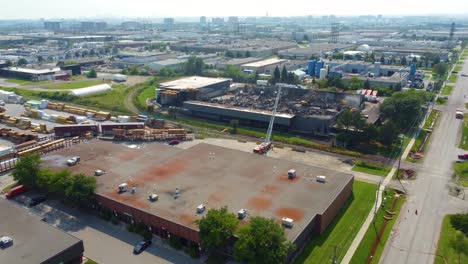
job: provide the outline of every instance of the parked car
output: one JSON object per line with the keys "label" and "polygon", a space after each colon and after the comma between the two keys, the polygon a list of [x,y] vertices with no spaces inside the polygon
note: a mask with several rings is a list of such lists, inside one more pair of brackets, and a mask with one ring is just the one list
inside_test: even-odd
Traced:
{"label": "parked car", "polygon": [[13,239],[11,237],[7,236],[3,236],[1,237],[0,238],[0,248],[2,248],[3,249],[8,247],[12,245],[13,243]]}
{"label": "parked car", "polygon": [[17,195],[22,193],[26,191],[26,186],[22,185],[20,185],[15,187],[14,187],[9,190],[5,196],[6,196],[6,198],[10,199],[16,196]]}
{"label": "parked car", "polygon": [[45,201],[48,198],[44,195],[40,195],[32,197],[30,201],[29,202],[29,207],[35,206]]}
{"label": "parked car", "polygon": [[5,106],[5,102],[2,100],[0,100],[0,106]]}
{"label": "parked car", "polygon": [[133,252],[134,254],[138,254],[145,250],[146,248],[150,246],[152,242],[149,240],[141,240],[143,241],[139,241],[135,246]]}
{"label": "parked car", "polygon": [[69,166],[73,166],[80,162],[80,157],[78,156],[74,157],[73,157],[67,160],[67,165]]}
{"label": "parked car", "polygon": [[464,77],[468,77],[468,74],[464,73],[462,73],[461,76]]}
{"label": "parked car", "polygon": [[179,140],[173,139],[175,140],[171,140],[169,143],[169,145],[177,145],[181,142]]}

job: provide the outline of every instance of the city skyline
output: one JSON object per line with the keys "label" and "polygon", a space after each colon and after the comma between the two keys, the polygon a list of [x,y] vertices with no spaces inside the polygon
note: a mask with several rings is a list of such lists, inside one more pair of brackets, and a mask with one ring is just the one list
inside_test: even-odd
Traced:
{"label": "city skyline", "polygon": [[74,4],[73,8],[66,4],[67,1],[49,0],[37,1],[25,0],[21,1],[4,3],[0,12],[2,19],[27,19],[92,18],[101,17],[116,18],[153,17],[197,17],[201,16],[214,17],[238,16],[242,17],[253,16],[277,16],[281,17],[294,16],[316,16],[329,15],[346,16],[369,15],[463,15],[462,10],[468,10],[468,1],[453,0],[443,1],[426,1],[424,5],[416,1],[411,2],[400,0],[395,0],[389,5],[387,1],[377,0],[378,1],[360,0],[352,2],[336,1],[327,1],[326,6],[304,0],[299,0],[289,5],[283,2],[259,1],[253,1],[239,0],[227,7],[219,1],[210,0],[190,1],[177,1],[167,2],[139,0],[130,1],[120,0],[101,0],[97,2],[90,0],[82,0],[78,5]]}

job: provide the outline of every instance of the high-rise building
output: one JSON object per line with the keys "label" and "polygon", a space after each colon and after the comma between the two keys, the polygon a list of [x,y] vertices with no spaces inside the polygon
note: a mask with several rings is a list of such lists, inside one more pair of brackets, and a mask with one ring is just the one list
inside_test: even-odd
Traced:
{"label": "high-rise building", "polygon": [[200,19],[200,25],[205,26],[207,23],[207,18],[205,16],[201,16]]}
{"label": "high-rise building", "polygon": [[237,24],[239,21],[238,17],[234,16],[232,16],[228,18],[228,23],[231,24]]}
{"label": "high-rise building", "polygon": [[44,22],[44,28],[48,30],[59,30],[63,27],[62,26],[61,22]]}
{"label": "high-rise building", "polygon": [[173,18],[164,18],[163,22],[164,26],[164,28],[168,29],[172,29],[175,23],[175,19]]}
{"label": "high-rise building", "polygon": [[223,25],[224,23],[224,18],[220,17],[214,17],[216,18],[212,18],[212,24],[217,25]]}

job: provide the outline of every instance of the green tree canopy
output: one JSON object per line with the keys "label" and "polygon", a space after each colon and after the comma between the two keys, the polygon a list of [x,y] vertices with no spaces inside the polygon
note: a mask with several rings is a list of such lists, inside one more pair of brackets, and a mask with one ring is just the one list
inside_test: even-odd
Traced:
{"label": "green tree canopy", "polygon": [[26,59],[22,58],[20,58],[17,63],[18,66],[24,66],[28,64],[28,61]]}
{"label": "green tree canopy", "polygon": [[16,167],[12,174],[14,179],[20,183],[32,188],[36,187],[36,182],[39,174],[41,161],[40,159],[40,155],[36,153],[32,154],[29,154],[22,157],[20,159],[16,165]]}
{"label": "green tree canopy", "polygon": [[202,59],[195,56],[191,56],[188,60],[183,66],[184,72],[187,75],[202,75],[204,67],[204,63]]}
{"label": "green tree canopy", "polygon": [[267,264],[284,263],[289,250],[293,248],[292,244],[286,240],[283,230],[279,225],[275,223],[273,219],[268,219],[261,217],[252,217],[247,225],[242,226],[239,231],[238,236],[239,237],[234,246],[234,256],[239,261],[243,261],[247,263]]}
{"label": "green tree canopy", "polygon": [[394,93],[391,97],[387,98],[380,106],[380,113],[383,118],[392,120],[398,127],[400,129],[409,129],[414,123],[421,113],[423,104],[424,104],[427,98],[427,93],[423,91],[416,91],[412,90],[407,92],[398,92]]}
{"label": "green tree canopy", "polygon": [[82,174],[77,174],[79,175],[75,175],[71,178],[72,180],[70,185],[68,185],[65,191],[65,198],[69,201],[79,205],[87,205],[93,199],[96,186],[96,179],[93,177],[86,176]]}
{"label": "green tree canopy", "polygon": [[218,251],[223,250],[233,236],[236,229],[239,221],[233,213],[228,212],[227,207],[223,207],[219,209],[210,209],[205,216],[201,219],[197,221],[200,232],[199,232],[201,244],[203,247],[211,253]]}
{"label": "green tree canopy", "polygon": [[450,219],[452,226],[456,229],[460,231],[466,236],[468,236],[468,213],[464,213],[466,214],[457,214],[453,215]]}
{"label": "green tree canopy", "polygon": [[440,63],[433,65],[432,70],[434,73],[440,77],[444,76],[448,71],[449,69],[448,65],[444,63]]}
{"label": "green tree canopy", "polygon": [[464,235],[462,233],[458,233],[454,239],[453,239],[449,242],[451,247],[455,250],[458,255],[458,264],[462,264],[461,261],[461,255],[463,255],[468,256],[468,238]]}
{"label": "green tree canopy", "polygon": [[354,90],[355,90],[359,89],[363,87],[363,82],[358,78],[355,76],[354,75],[351,79],[349,87],[349,89]]}
{"label": "green tree canopy", "polygon": [[87,74],[87,78],[97,78],[97,73],[95,69],[91,69]]}
{"label": "green tree canopy", "polygon": [[379,132],[380,136],[380,140],[384,145],[391,146],[397,139],[399,135],[399,131],[397,126],[390,120],[391,121],[386,122],[380,127]]}
{"label": "green tree canopy", "polygon": [[281,79],[281,74],[278,66],[276,66],[274,71],[273,78],[273,82],[274,84],[280,81]]}
{"label": "green tree canopy", "polygon": [[281,73],[281,82],[283,83],[287,83],[288,77],[288,70],[287,72],[286,66],[283,66]]}

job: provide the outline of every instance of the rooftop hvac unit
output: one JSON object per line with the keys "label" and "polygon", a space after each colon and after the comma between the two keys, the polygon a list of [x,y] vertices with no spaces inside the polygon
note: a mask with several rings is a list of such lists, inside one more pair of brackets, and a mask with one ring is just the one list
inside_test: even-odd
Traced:
{"label": "rooftop hvac unit", "polygon": [[180,192],[178,188],[176,188],[174,195],[174,199],[176,199],[180,197]]}
{"label": "rooftop hvac unit", "polygon": [[128,185],[127,183],[123,183],[118,186],[119,193],[122,193],[127,191],[128,189]]}
{"label": "rooftop hvac unit", "polygon": [[316,176],[316,181],[318,182],[325,183],[326,181],[326,176],[324,176],[318,175],[320,176]]}
{"label": "rooftop hvac unit", "polygon": [[159,197],[158,196],[158,195],[153,193],[149,195],[148,200],[151,200],[149,201],[153,202],[157,201]]}
{"label": "rooftop hvac unit", "polygon": [[135,194],[137,189],[135,186],[133,186],[131,192],[131,194]]}
{"label": "rooftop hvac unit", "polygon": [[205,211],[206,207],[204,204],[199,204],[201,205],[197,206],[196,210],[197,214],[201,214]]}
{"label": "rooftop hvac unit", "polygon": [[288,172],[288,179],[292,179],[296,178],[296,170],[294,169],[290,169]]}
{"label": "rooftop hvac unit", "polygon": [[294,220],[290,218],[284,217],[282,219],[282,225],[286,227],[291,228],[294,226]]}
{"label": "rooftop hvac unit", "polygon": [[244,219],[247,215],[247,211],[246,209],[242,209],[238,211],[238,218],[240,219]]}

